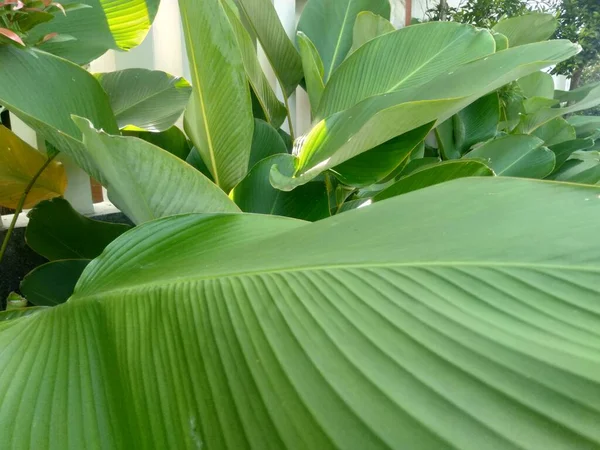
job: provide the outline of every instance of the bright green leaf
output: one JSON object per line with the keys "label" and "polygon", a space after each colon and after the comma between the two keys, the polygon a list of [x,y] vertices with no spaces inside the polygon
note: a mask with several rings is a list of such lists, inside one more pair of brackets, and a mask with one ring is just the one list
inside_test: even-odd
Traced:
{"label": "bright green leaf", "polygon": [[494,172],[486,165],[478,161],[446,161],[431,165],[427,165],[412,173],[406,176],[401,178],[393,184],[377,194],[372,198],[373,202],[379,201],[449,181],[460,178],[484,176],[493,176]]}
{"label": "bright green leaf", "polygon": [[325,70],[324,81],[328,81],[337,67],[341,64],[352,47],[353,31],[357,16],[361,11],[369,11],[388,19],[390,18],[390,5],[389,0],[312,0],[307,3],[302,12],[298,25],[298,30],[304,33],[314,44],[323,62]]}
{"label": "bright green leaf", "polygon": [[350,53],[352,53],[367,42],[383,34],[390,32],[395,31],[395,28],[391,22],[385,18],[368,11],[362,11],[357,16],[353,31],[353,39]]}
{"label": "bright green leaf", "polygon": [[596,242],[600,214],[598,188],[503,178],[469,178],[431,187],[311,224],[260,215],[178,216],[149,223],[120,238],[86,269],[68,303],[0,324],[0,395],[0,433],[7,448],[53,448],[121,448],[342,449],[538,448],[567,450],[600,446],[600,345],[598,312],[600,249]]}
{"label": "bright green leaf", "polygon": [[39,254],[50,260],[69,259],[92,259],[98,256],[110,242],[131,228],[129,225],[111,223],[90,219],[80,214],[72,208],[68,201],[60,198],[42,202],[37,205],[28,213],[29,220],[25,237],[28,245]]}
{"label": "bright green leaf", "polygon": [[567,121],[575,128],[576,132],[578,138],[586,138],[593,135],[597,134],[600,129],[600,116],[572,116],[567,118]]}
{"label": "bright green leaf", "polygon": [[175,156],[143,140],[131,137],[111,136],[93,128],[90,122],[84,119],[73,117],[83,134],[83,141],[92,159],[102,174],[102,178],[110,196],[114,197],[119,208],[135,223],[140,223],[169,215],[193,212],[213,213],[218,212],[238,212],[237,208],[224,192],[198,171]]}
{"label": "bright green leaf", "polygon": [[522,135],[507,135],[485,143],[466,154],[464,158],[481,160],[499,176],[506,176],[536,178],[543,178],[551,173],[555,166],[555,158],[554,153],[544,146],[544,141],[534,136]]}
{"label": "bright green leaf", "polygon": [[164,131],[173,126],[182,114],[189,100],[192,89],[188,82],[183,78],[175,77],[164,72],[144,69],[126,69],[120,71],[96,74],[98,80],[108,95],[118,123],[119,128],[148,130],[154,132]]}
{"label": "bright green leaf", "polygon": [[558,25],[557,19],[552,14],[538,13],[530,13],[520,16],[512,17],[502,20],[493,27],[494,31],[505,35],[508,39],[510,47],[514,47],[546,40],[551,37]]}
{"label": "bright green leaf", "polygon": [[72,294],[76,284],[85,268],[89,264],[90,260],[73,259],[69,260],[59,260],[47,263],[38,267],[25,276],[20,285],[20,290],[30,303],[37,306],[54,306],[65,302]]}
{"label": "bright green leaf", "polygon": [[185,114],[185,129],[211,173],[216,184],[228,193],[247,173],[253,130],[253,120],[251,99],[241,52],[237,45],[235,34],[219,0],[204,0],[200,2],[192,0],[179,0],[193,87],[192,97]]}
{"label": "bright green leaf", "polygon": [[552,75],[546,72],[538,71],[517,80],[518,85],[522,91],[523,95],[527,97],[543,97],[552,99],[554,96],[554,81]]}
{"label": "bright green leaf", "polygon": [[545,146],[550,146],[562,143],[576,138],[576,133],[574,127],[569,124],[566,120],[561,117],[558,117],[546,123],[535,130],[532,134],[533,135],[543,140]]}
{"label": "bright green leaf", "polygon": [[[318,118],[322,119],[353,106],[370,97],[402,90],[406,91],[424,84],[438,76],[464,63],[478,59],[494,52],[494,40],[488,31],[462,24],[450,22],[432,22],[408,27],[384,35],[368,42],[347,58],[327,84],[319,107]],[[419,52],[414,50],[419,44]]]}
{"label": "bright green leaf", "polygon": [[493,38],[494,38],[496,45],[496,51],[499,51],[506,50],[509,46],[508,38],[504,35],[495,31],[491,30]]}

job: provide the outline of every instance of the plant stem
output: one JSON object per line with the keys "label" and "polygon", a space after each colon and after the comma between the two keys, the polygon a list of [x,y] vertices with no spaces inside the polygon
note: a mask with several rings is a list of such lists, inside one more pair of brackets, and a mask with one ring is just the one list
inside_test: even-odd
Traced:
{"label": "plant stem", "polygon": [[9,240],[16,225],[18,217],[22,211],[27,197],[29,193],[35,184],[37,180],[50,163],[57,155],[56,153],[48,158],[38,171],[33,177],[26,187],[19,201],[15,210],[13,218],[2,243],[2,247],[0,249],[0,262],[1,262],[7,249]]}
{"label": "plant stem", "polygon": [[295,138],[294,130],[293,126],[291,112],[289,106],[288,98],[287,98],[285,92],[283,95],[285,104],[288,123],[290,134],[291,139],[293,144]]}

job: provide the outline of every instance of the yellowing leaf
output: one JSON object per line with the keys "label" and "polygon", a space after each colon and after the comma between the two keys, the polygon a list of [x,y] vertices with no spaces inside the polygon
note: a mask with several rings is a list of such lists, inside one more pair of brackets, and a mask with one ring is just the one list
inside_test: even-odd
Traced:
{"label": "yellowing leaf", "polygon": [[[0,125],[0,205],[9,208],[15,208],[22,194],[27,186],[46,161],[46,157],[18,137],[11,131],[5,127]],[[24,208],[31,208],[40,201],[63,195],[67,186],[66,174],[63,165],[57,162],[51,162],[39,177],[36,183],[30,191],[24,204]]]}

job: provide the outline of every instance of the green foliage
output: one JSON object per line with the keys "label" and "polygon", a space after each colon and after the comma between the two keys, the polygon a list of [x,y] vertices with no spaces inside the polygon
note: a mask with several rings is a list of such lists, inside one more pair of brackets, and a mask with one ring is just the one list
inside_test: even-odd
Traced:
{"label": "green foliage", "polygon": [[[26,242],[51,261],[25,276],[14,311],[0,313],[0,437],[8,448],[335,448],[592,448],[600,445],[600,368],[597,307],[600,248],[595,243],[600,187],[573,184],[600,182],[599,125],[593,116],[568,116],[600,104],[600,86],[592,84],[570,92],[555,92],[546,69],[577,54],[577,46],[566,40],[546,40],[556,25],[554,17],[537,13],[497,22],[493,31],[455,22],[430,23],[393,30],[388,2],[309,0],[300,20],[295,48],[269,0],[179,0],[192,78],[191,83],[157,71],[131,70],[93,76],[79,66],[43,50],[0,44],[0,103],[36,130],[53,151],[65,154],[106,187],[112,200],[137,227],[101,223],[78,215],[62,198],[40,203],[31,212]],[[153,14],[152,2],[130,1],[131,17],[117,15],[124,2],[106,2],[78,25],[109,28],[111,45],[100,32],[97,43],[58,48],[79,62],[103,48],[127,48],[146,31]],[[299,84],[307,89],[314,122],[304,137],[279,128],[291,116],[287,98]],[[258,62],[254,38],[261,44],[282,89],[280,102]],[[174,125],[186,104],[184,131]],[[142,19],[135,13],[144,4],[149,9]],[[24,308],[25,301],[52,308]],[[550,178],[544,182],[512,178]]]}

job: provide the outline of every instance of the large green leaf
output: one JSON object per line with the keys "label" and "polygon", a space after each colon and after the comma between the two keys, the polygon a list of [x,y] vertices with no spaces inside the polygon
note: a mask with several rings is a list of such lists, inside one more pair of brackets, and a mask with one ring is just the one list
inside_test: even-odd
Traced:
{"label": "large green leaf", "polygon": [[487,166],[483,163],[478,161],[463,161],[446,161],[432,165],[428,165],[400,179],[390,186],[380,192],[373,197],[373,202],[379,201],[449,181],[460,178],[483,176],[493,176],[494,172]]}
{"label": "large green leaf", "polygon": [[[0,85],[0,104],[7,108],[35,129],[39,135],[58,149],[72,157],[77,164],[101,182],[101,175],[95,167],[81,142],[81,132],[71,119],[71,114],[87,118],[96,126],[112,134],[118,133],[118,128],[107,96],[96,79],[88,72],[77,65],[55,56],[38,50],[20,50],[13,46],[1,45],[0,50],[0,77],[3,81]],[[44,74],[43,82],[39,77]]]}
{"label": "large green leaf", "polygon": [[240,9],[261,45],[271,65],[286,96],[291,95],[303,76],[301,59],[292,42],[288,37],[280,21],[276,10],[270,0],[237,0]]}
{"label": "large green leaf", "polygon": [[68,260],[60,260],[49,262],[38,267],[25,276],[20,285],[20,290],[29,303],[38,306],[54,306],[65,302],[73,293],[75,286],[83,271],[90,261],[83,259],[72,259]]}
{"label": "large green leaf", "polygon": [[87,267],[68,303],[0,324],[0,433],[5,448],[275,449],[558,449],[593,448],[600,446],[600,381],[599,292],[600,250],[597,241],[599,188],[500,178],[474,178],[445,183],[307,225],[287,219],[253,215],[204,216],[190,215],[155,220],[123,236]]}
{"label": "large green leaf", "polygon": [[497,135],[500,116],[500,107],[498,94],[494,92],[479,99],[438,126],[435,130],[439,148],[441,153],[445,159],[458,159],[474,145],[478,143],[486,141]]}
{"label": "large green leaf", "polygon": [[342,62],[352,47],[353,31],[357,15],[362,11],[369,11],[388,19],[390,18],[390,5],[389,0],[310,0],[304,8],[298,24],[298,30],[304,33],[315,45],[322,59],[325,70],[325,82],[329,80],[334,71]]}
{"label": "large green leaf", "polygon": [[179,0],[193,87],[193,93],[185,115],[185,129],[211,173],[217,185],[227,192],[244,177],[248,169],[253,128],[252,104],[242,56],[233,29],[219,0],[204,0],[200,2],[192,0]]}
{"label": "large green leaf", "polygon": [[[579,48],[568,41],[551,41],[526,45],[502,51],[459,67],[450,73],[445,73],[419,87],[368,98],[351,108],[327,118],[316,124],[307,136],[297,142],[299,159],[296,164],[296,174],[291,178],[280,173],[274,168],[271,175],[273,185],[286,191],[309,181],[324,171],[401,134],[433,121],[442,122],[484,95],[514,80],[576,54]],[[349,61],[372,43],[390,35],[385,35],[364,46],[350,57]]]}
{"label": "large green leaf", "polygon": [[192,89],[188,82],[183,78],[175,77],[164,72],[144,69],[126,69],[120,71],[96,74],[101,85],[108,95],[118,123],[119,128],[140,129],[155,132],[164,131],[173,126],[180,117],[189,100]]}
{"label": "large green leaf", "polygon": [[42,37],[47,34],[55,32],[65,35],[73,36],[75,40],[45,43],[40,46],[45,50],[80,64],[86,64],[98,57],[110,49],[128,50],[140,44],[145,37],[157,12],[160,0],[60,0],[61,4],[66,7],[72,4],[85,4],[92,7],[73,10],[69,10],[66,15],[57,14],[54,20],[36,27],[32,32],[33,37]]}
{"label": "large green leaf", "polygon": [[534,136],[522,135],[507,135],[488,142],[467,153],[464,158],[481,160],[491,168],[497,175],[534,178],[543,178],[551,173],[555,166],[555,157],[553,152],[544,146],[544,141]]}
{"label": "large green leaf", "polygon": [[546,72],[538,71],[516,81],[522,92],[525,97],[535,97],[554,98],[554,81],[552,75]]}
{"label": "large green leaf", "polygon": [[60,198],[42,202],[37,205],[28,213],[29,220],[25,237],[28,245],[39,254],[50,260],[67,259],[92,259],[98,256],[110,242],[131,228],[129,225],[111,223],[90,219],[80,214],[72,208],[68,201]]}
{"label": "large green leaf", "polygon": [[266,77],[260,65],[254,43],[251,37],[238,16],[238,11],[233,9],[236,5],[231,5],[226,2],[222,2],[223,7],[229,19],[236,37],[248,79],[259,105],[265,120],[277,128],[283,123],[286,117],[286,108],[277,98]]}
{"label": "large green leaf", "polygon": [[566,119],[576,130],[576,134],[578,138],[586,138],[598,134],[600,127],[600,116],[572,116]]}
{"label": "large green leaf", "polygon": [[430,123],[396,137],[333,168],[331,170],[344,184],[356,187],[365,187],[381,181],[403,167],[416,147],[423,141],[432,128],[432,124]]}
{"label": "large green leaf", "polygon": [[552,14],[538,13],[531,13],[520,16],[512,17],[500,21],[493,28],[494,31],[502,34],[508,38],[509,46],[512,47],[543,41],[551,37],[558,25],[558,21]]}
{"label": "large green leaf", "polygon": [[135,223],[140,223],[169,215],[193,212],[211,213],[220,212],[238,212],[239,210],[226,194],[200,172],[175,156],[145,141],[133,137],[111,136],[95,129],[89,121],[75,117],[75,121],[83,133],[83,141],[92,159],[101,172],[106,188],[121,210]]}
{"label": "large green leaf", "polygon": [[558,181],[566,181],[575,183],[592,184],[596,184],[600,182],[600,152],[596,151],[577,151],[572,154],[562,167],[548,178]]}
{"label": "large green leaf", "polygon": [[[431,22],[424,24],[407,27],[384,35],[370,41],[348,57],[332,77],[324,91],[319,108],[318,118],[322,119],[352,106],[369,97],[402,90],[409,90],[430,81],[441,74],[445,75],[454,68],[464,63],[478,59],[494,52],[495,44],[490,32],[467,25],[451,22]],[[419,44],[419,52],[414,50]]]}
{"label": "large green leaf", "polygon": [[311,40],[303,32],[298,32],[297,39],[302,61],[306,84],[306,87],[309,98],[312,116],[316,114],[324,88],[324,83],[323,79],[324,73],[324,68],[319,54]]}
{"label": "large green leaf", "polygon": [[298,188],[291,192],[283,192],[274,188],[269,181],[270,168],[276,164],[281,170],[293,172],[294,164],[294,156],[287,154],[277,154],[262,160],[253,167],[248,174],[232,191],[230,195],[243,212],[278,215],[311,221],[322,219],[329,216],[329,201],[325,183],[321,181],[314,181]]}
{"label": "large green leaf", "polygon": [[385,18],[377,15],[369,11],[363,11],[357,15],[353,31],[353,39],[350,53],[355,51],[367,42],[383,34],[394,31],[396,29],[391,22]]}

